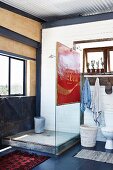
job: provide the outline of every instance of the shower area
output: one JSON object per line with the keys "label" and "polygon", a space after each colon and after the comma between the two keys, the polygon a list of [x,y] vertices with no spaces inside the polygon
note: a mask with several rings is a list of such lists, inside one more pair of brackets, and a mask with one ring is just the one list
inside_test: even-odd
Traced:
{"label": "shower area", "polygon": [[[43,46],[42,57],[42,64],[43,62],[42,68],[41,101],[41,116],[45,117],[45,128],[50,135],[48,135],[48,139],[51,138],[51,134],[53,136],[53,140],[49,143],[51,146],[55,147],[55,154],[59,154],[63,152],[72,146],[79,141],[80,118],[80,75],[80,71],[77,72],[77,74],[74,78],[74,74],[73,68],[77,67],[73,64],[77,63],[74,59],[78,59],[76,54],[73,54],[73,51],[68,47],[58,42],[54,44],[56,48],[55,52],[56,52],[54,55],[53,50],[46,50],[47,46]],[[69,71],[68,65],[71,65],[71,69]],[[73,79],[72,77],[68,77],[69,75],[73,76]],[[80,62],[77,64],[80,65]],[[78,70],[79,70],[79,66],[78,65]],[[47,51],[47,53],[44,52]]]}
{"label": "shower area", "polygon": [[[33,129],[28,131],[24,131],[16,134],[17,135],[13,135],[5,137],[4,138],[2,142],[5,146],[6,145],[17,148],[18,149],[26,149],[30,151],[36,152],[40,152],[48,154],[59,155],[61,154],[68,149],[76,144],[79,140],[79,115],[77,115],[74,117],[73,118],[69,115],[67,114],[73,114],[72,109],[78,109],[78,106],[74,106],[74,104],[70,106],[69,112],[63,111],[68,108],[64,107],[62,108],[58,107],[56,108],[57,112],[56,110],[57,115],[58,113],[57,120],[60,120],[59,121],[58,125],[55,125],[56,123],[54,119],[53,121],[54,123],[54,129],[51,129],[45,128],[43,133],[35,133],[35,130]],[[65,118],[62,118],[64,117],[60,114],[65,114]],[[72,130],[72,123],[73,123],[75,127],[74,126]]]}
{"label": "shower area", "polygon": [[18,148],[19,149],[27,149],[31,151],[39,152],[43,152],[49,154],[59,155],[68,149],[76,144],[79,140],[79,136],[80,118],[80,104],[78,103],[74,103],[72,104],[59,106],[55,106],[53,114],[47,117],[44,115],[42,116],[45,116],[45,127],[44,132],[40,133],[35,133],[35,129],[32,129],[28,131],[25,131],[18,133],[15,135],[8,136],[3,138],[3,144],[6,145]]}
{"label": "shower area", "polygon": [[[68,149],[73,146],[79,141],[80,137],[79,133],[80,125],[80,98],[80,77],[79,66],[75,65],[79,60],[75,61],[74,62],[75,58],[79,57],[78,54],[73,53],[71,49],[62,44],[57,43],[56,48],[56,56],[45,53],[44,46],[42,52],[42,59],[41,82],[41,111],[40,115],[45,118],[45,123],[44,132],[40,133],[35,133],[35,129],[30,129],[32,130],[22,132],[15,135],[5,137],[3,141],[4,144],[13,146],[14,147],[22,148],[46,153],[58,155],[62,153]],[[66,65],[66,74],[62,74],[62,70],[65,70]],[[76,74],[76,76],[73,70],[74,67]],[[69,65],[72,66],[69,71]],[[65,59],[65,63],[61,64]],[[68,54],[64,55],[65,51]],[[80,65],[80,62],[77,63]]]}

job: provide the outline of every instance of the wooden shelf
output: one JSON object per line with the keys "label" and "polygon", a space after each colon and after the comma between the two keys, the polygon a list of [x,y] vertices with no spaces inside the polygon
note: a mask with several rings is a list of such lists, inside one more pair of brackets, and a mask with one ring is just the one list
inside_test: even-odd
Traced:
{"label": "wooden shelf", "polygon": [[87,77],[113,77],[113,74],[85,74],[82,76]]}
{"label": "wooden shelf", "polygon": [[101,86],[106,86],[108,81],[110,81],[113,87],[113,73],[111,74],[110,72],[109,74],[107,73],[103,74],[83,74],[84,79],[85,78],[88,78],[89,81],[91,86],[94,86],[95,85],[95,81],[97,77],[99,78],[99,82]]}

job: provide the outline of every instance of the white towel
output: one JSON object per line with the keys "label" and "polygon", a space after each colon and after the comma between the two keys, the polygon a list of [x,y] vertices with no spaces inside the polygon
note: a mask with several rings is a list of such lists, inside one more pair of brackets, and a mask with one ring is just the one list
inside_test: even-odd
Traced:
{"label": "white towel", "polygon": [[99,127],[100,125],[100,117],[102,110],[101,104],[100,93],[100,89],[99,78],[97,78],[95,83],[94,92],[93,94],[91,108],[92,108],[93,116],[94,120]]}

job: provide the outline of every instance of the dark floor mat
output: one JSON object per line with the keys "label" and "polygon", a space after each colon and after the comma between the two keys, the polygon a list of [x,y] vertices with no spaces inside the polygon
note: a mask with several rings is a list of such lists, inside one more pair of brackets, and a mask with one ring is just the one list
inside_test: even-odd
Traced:
{"label": "dark floor mat", "polygon": [[0,158],[0,170],[7,170],[5,169],[10,170],[30,170],[34,167],[38,165],[48,159],[49,157],[39,155],[27,153],[28,152],[24,152],[16,150],[16,151],[9,153],[1,157]]}

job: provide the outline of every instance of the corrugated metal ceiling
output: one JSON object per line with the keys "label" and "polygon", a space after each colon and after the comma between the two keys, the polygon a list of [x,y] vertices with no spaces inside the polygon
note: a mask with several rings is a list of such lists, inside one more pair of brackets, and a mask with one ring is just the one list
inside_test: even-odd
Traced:
{"label": "corrugated metal ceiling", "polygon": [[54,20],[59,18],[75,16],[85,16],[98,14],[110,12],[113,12],[113,0],[0,0],[0,1],[5,3],[14,7],[30,14],[39,18],[43,19],[47,21]]}

